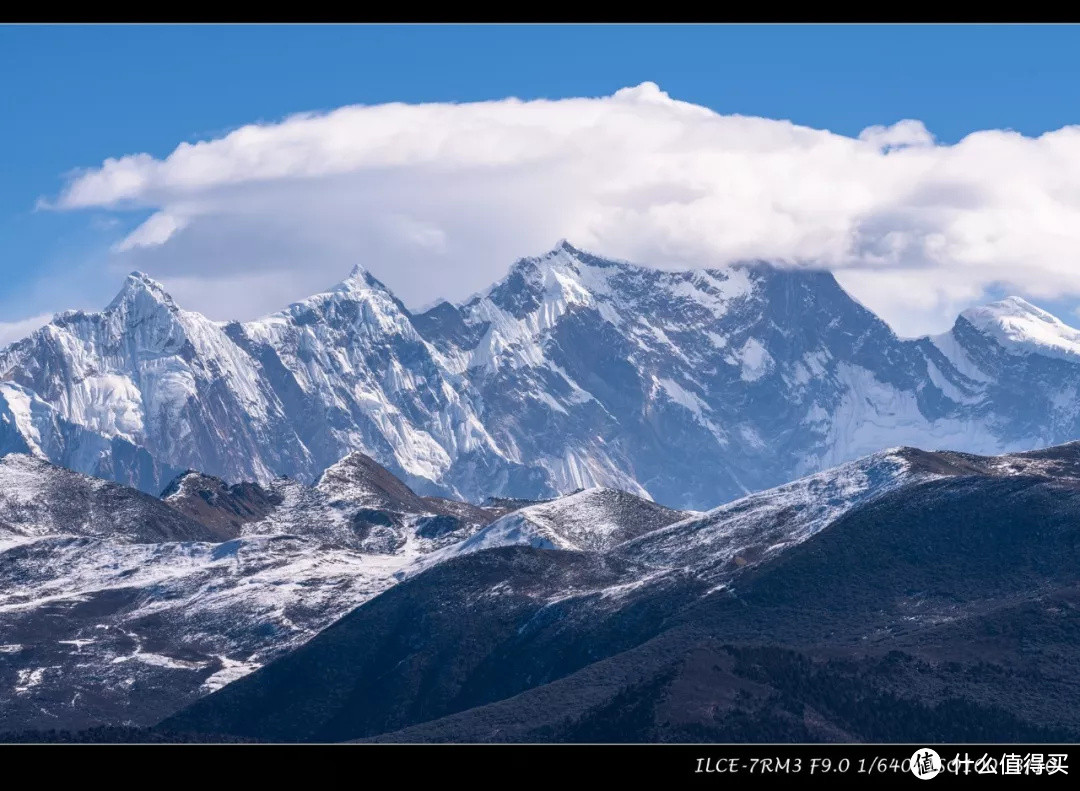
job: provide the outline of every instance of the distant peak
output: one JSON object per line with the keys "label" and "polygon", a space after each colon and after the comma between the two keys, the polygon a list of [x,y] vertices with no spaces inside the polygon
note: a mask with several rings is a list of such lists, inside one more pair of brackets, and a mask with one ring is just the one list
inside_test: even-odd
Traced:
{"label": "distant peak", "polygon": [[359,450],[355,450],[349,452],[335,463],[328,467],[326,471],[338,470],[361,469],[372,469],[380,466],[373,458]]}
{"label": "distant peak", "polygon": [[1017,353],[1037,353],[1045,356],[1074,358],[1080,355],[1080,331],[1068,325],[1052,314],[1030,303],[1018,296],[1010,296],[998,301],[967,309],[960,314],[961,318],[1008,350]]}
{"label": "distant peak", "polygon": [[366,280],[368,273],[367,271],[361,264],[354,264],[345,280]]}
{"label": "distant peak", "polygon": [[520,258],[511,264],[507,277],[499,281],[485,293],[496,293],[510,285],[519,286],[522,280],[534,287],[540,287],[545,277],[545,273],[555,269],[575,269],[578,264],[582,263],[582,253],[563,238],[556,245],[542,254]]}
{"label": "distant peak", "polygon": [[130,279],[148,287],[160,289],[162,288],[161,284],[153,279],[145,273],[134,269],[127,277]]}
{"label": "distant peak", "polygon": [[592,255],[573,245],[565,239],[560,239],[552,248],[539,255],[518,259],[511,267],[511,271],[539,267],[544,268],[555,266],[569,258],[576,264],[593,262],[603,260],[598,257]]}
{"label": "distant peak", "polygon": [[314,486],[323,493],[340,499],[384,507],[399,507],[405,510],[412,508],[422,508],[417,495],[402,481],[368,455],[359,451],[352,451],[324,471]]}
{"label": "distant peak", "polygon": [[542,256],[535,260],[552,263],[568,258],[576,265],[604,268],[617,267],[633,269],[647,268],[641,264],[624,259],[595,253],[573,244],[564,238],[559,240],[557,244]]}
{"label": "distant peak", "polygon": [[541,254],[519,258],[510,267],[510,272],[523,272],[534,271],[538,268],[544,268],[556,264],[559,259],[574,253],[574,248],[564,240],[560,240],[556,245]]}
{"label": "distant peak", "polygon": [[379,281],[365,268],[359,264],[355,264],[347,276],[334,287],[333,291],[352,293],[366,291],[371,289],[386,291],[385,286]]}
{"label": "distant peak", "polygon": [[960,316],[978,328],[983,329],[990,325],[1001,325],[1017,319],[1025,321],[1034,321],[1052,325],[1067,326],[1052,314],[1035,306],[1019,296],[1008,296],[1003,299],[983,305],[969,308],[961,312]]}
{"label": "distant peak", "polygon": [[583,255],[584,251],[576,247],[564,238],[558,241],[554,246],[540,257],[545,260],[562,255],[568,255],[576,257]]}
{"label": "distant peak", "polygon": [[162,284],[140,271],[133,271],[127,276],[121,289],[106,309],[108,311],[114,310],[124,305],[139,301],[151,301],[172,309],[176,309],[176,305],[172,298],[165,290]]}

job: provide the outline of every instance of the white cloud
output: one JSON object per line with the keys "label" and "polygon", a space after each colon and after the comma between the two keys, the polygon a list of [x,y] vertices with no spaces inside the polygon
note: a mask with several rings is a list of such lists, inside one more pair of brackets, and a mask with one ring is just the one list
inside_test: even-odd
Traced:
{"label": "white cloud", "polygon": [[52,320],[53,314],[41,314],[32,317],[6,322],[0,320],[0,348],[23,338]]}
{"label": "white cloud", "polygon": [[[230,315],[242,318],[280,307],[284,285],[294,299],[339,280],[354,262],[363,263],[411,305],[468,295],[502,275],[511,260],[545,249],[562,236],[592,251],[663,267],[709,266],[752,257],[833,269],[854,294],[904,333],[943,329],[959,309],[995,286],[1036,299],[1080,294],[1080,127],[1068,127],[1033,138],[1002,130],[980,131],[953,145],[939,145],[919,120],[867,128],[857,139],[770,119],[726,115],[673,99],[649,82],[602,98],[441,104],[353,106],[240,128],[218,139],[180,146],[163,160],[142,153],[113,159],[75,176],[53,205],[62,209],[152,210],[157,213],[116,246],[117,262],[184,285],[190,308],[231,305]],[[245,289],[222,291],[243,281]]]}
{"label": "white cloud", "polygon": [[929,132],[921,121],[906,119],[889,126],[877,125],[865,128],[859,135],[859,139],[876,147],[884,150],[909,146],[924,146],[933,145],[934,141],[933,135]]}
{"label": "white cloud", "polygon": [[142,247],[155,247],[166,243],[173,235],[187,224],[186,220],[160,210],[152,215],[113,247],[114,252],[127,252]]}

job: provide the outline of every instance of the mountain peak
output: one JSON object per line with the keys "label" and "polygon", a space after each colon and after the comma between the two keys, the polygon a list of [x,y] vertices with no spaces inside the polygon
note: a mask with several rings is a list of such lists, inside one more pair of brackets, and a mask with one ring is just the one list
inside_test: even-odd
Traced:
{"label": "mountain peak", "polygon": [[573,245],[565,239],[560,239],[553,247],[538,255],[520,258],[511,266],[512,270],[524,267],[536,266],[547,267],[570,258],[579,263],[583,262],[583,259],[597,258]]}
{"label": "mountain peak", "polygon": [[367,269],[359,264],[355,264],[347,276],[331,290],[336,293],[356,294],[368,291],[380,291],[390,293],[385,285],[371,274]]}
{"label": "mountain peak", "polygon": [[561,253],[576,254],[582,252],[567,240],[568,239],[563,238],[558,241],[548,253],[548,256]]}
{"label": "mountain peak", "polygon": [[966,319],[972,316],[977,318],[991,316],[1042,316],[1054,318],[1051,314],[1041,309],[1019,296],[1011,295],[997,301],[970,308],[961,313]]}
{"label": "mountain peak", "polygon": [[133,271],[127,277],[121,289],[106,309],[107,312],[115,310],[123,305],[130,305],[137,302],[152,302],[173,310],[178,309],[172,298],[165,290],[162,284],[140,271]]}
{"label": "mountain peak", "polygon": [[1015,353],[1037,353],[1045,356],[1074,358],[1080,355],[1080,331],[1066,324],[1052,314],[1030,303],[1018,296],[1010,296],[998,301],[964,310],[959,316],[983,334],[989,336],[1001,346]]}
{"label": "mountain peak", "polygon": [[547,262],[561,260],[565,261],[568,257],[578,264],[612,263],[611,259],[607,259],[601,256],[595,255],[573,244],[564,238],[559,240],[551,249],[537,258],[538,261]]}
{"label": "mountain peak", "polygon": [[[575,246],[565,239],[560,239],[552,248],[539,255],[520,258],[511,265],[508,277],[522,276],[528,281],[539,282],[544,273],[556,269],[572,276],[583,266],[606,268],[617,265],[622,266],[633,266],[624,261],[618,261],[593,254]],[[503,279],[492,288],[497,288],[507,281]]]}
{"label": "mountain peak", "polygon": [[346,278],[342,281],[343,283],[356,282],[366,282],[368,275],[368,271],[360,264],[354,264]]}
{"label": "mountain peak", "polygon": [[353,451],[325,470],[316,484],[316,488],[328,495],[338,499],[385,508],[405,510],[423,508],[418,497],[406,484],[369,456],[359,451]]}

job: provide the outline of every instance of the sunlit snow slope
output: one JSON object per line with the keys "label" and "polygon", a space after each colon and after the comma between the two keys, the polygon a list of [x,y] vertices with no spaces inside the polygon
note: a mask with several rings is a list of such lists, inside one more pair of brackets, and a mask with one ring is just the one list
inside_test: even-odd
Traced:
{"label": "sunlit snow slope", "polygon": [[150,277],[133,273],[115,300],[101,313],[68,312],[0,354],[0,452],[29,452],[77,470],[118,480],[156,494],[180,469],[197,469],[232,483],[284,476],[309,484],[349,452],[363,451],[420,493],[478,501],[489,495],[542,499],[594,486],[619,489],[678,508],[704,509],[896,445],[991,454],[1041,447],[1080,438],[1080,332],[1016,297],[962,313],[949,333],[905,341],[845,293],[830,274],[752,262],[705,270],[663,271],[595,257],[564,242],[546,254],[517,261],[503,280],[461,305],[443,303],[414,315],[381,283],[358,266],[340,285],[257,321],[221,324],[180,308]]}

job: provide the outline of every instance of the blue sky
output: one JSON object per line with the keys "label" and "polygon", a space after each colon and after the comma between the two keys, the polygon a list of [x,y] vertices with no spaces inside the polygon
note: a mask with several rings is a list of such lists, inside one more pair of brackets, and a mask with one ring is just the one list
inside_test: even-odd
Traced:
{"label": "blue sky", "polygon": [[[0,26],[0,66],[4,88],[0,103],[0,144],[5,152],[0,167],[0,323],[68,306],[50,303],[57,279],[75,272],[97,272],[118,236],[144,218],[96,210],[60,212],[34,209],[39,198],[55,198],[72,169],[99,166],[104,159],[142,152],[163,158],[181,142],[215,138],[244,123],[278,120],[297,111],[326,110],[353,103],[425,102],[605,96],[623,87],[653,81],[672,97],[729,114],[758,115],[854,136],[867,126],[919,118],[939,142],[952,143],[980,129],[1014,129],[1030,137],[1080,121],[1080,29],[1075,27],[1013,26],[615,26],[440,26],[398,27],[376,26]],[[95,276],[66,298],[97,306],[116,286]],[[1043,304],[1062,311],[1073,303],[1043,298]]]}

